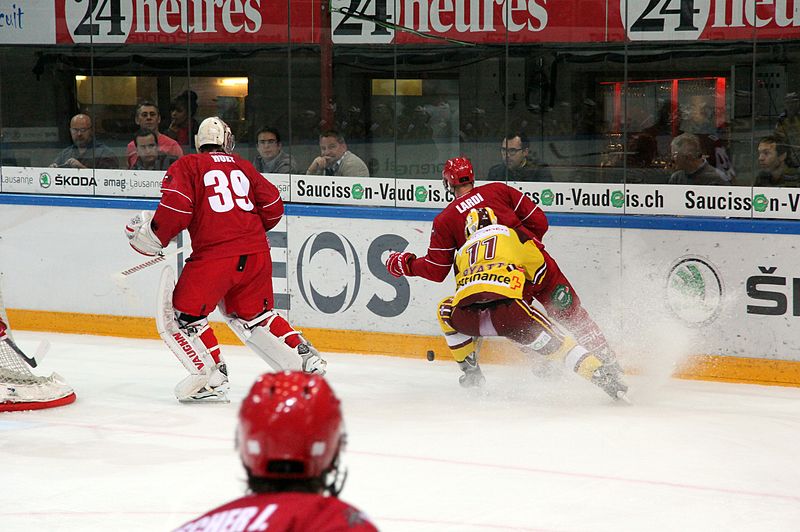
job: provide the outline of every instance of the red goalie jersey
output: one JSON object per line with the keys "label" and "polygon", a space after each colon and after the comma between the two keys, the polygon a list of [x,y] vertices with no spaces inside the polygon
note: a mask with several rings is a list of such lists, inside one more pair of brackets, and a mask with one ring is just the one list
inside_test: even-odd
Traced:
{"label": "red goalie jersey", "polygon": [[221,258],[267,251],[268,243],[264,233],[274,227],[283,215],[283,205],[278,189],[258,172],[251,163],[234,155],[217,152],[186,155],[170,166],[162,183],[162,198],[153,218],[152,227],[156,235],[165,247],[182,229],[188,229],[192,243],[192,258]]}
{"label": "red goalie jersey", "polygon": [[247,496],[224,505],[178,528],[175,532],[207,532],[223,530],[231,532],[253,530],[267,530],[271,532],[376,532],[377,528],[358,510],[335,497],[326,497],[315,494],[285,492],[258,494]]}
{"label": "red goalie jersey", "polygon": [[427,254],[414,260],[411,265],[412,274],[437,282],[444,280],[449,272],[454,260],[454,254],[466,241],[464,230],[467,215],[471,209],[481,207],[491,207],[497,218],[497,223],[514,229],[523,241],[533,240],[541,250],[545,247],[540,243],[549,226],[546,215],[531,199],[518,190],[503,183],[493,182],[473,188],[471,191],[451,202],[433,221],[433,228]]}

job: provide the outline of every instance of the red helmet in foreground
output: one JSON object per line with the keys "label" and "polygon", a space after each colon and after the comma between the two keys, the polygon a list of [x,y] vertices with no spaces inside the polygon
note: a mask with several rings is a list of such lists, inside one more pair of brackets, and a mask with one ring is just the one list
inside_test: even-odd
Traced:
{"label": "red helmet in foreground", "polygon": [[346,440],[340,402],[325,379],[317,375],[289,371],[280,373],[266,373],[255,382],[240,408],[236,442],[241,459],[250,476],[271,479],[312,479],[330,475],[332,482],[325,482],[327,488],[332,488],[338,475],[338,458]]}
{"label": "red helmet in foreground", "polygon": [[462,157],[458,157],[447,160],[442,173],[443,178],[448,189],[452,190],[453,186],[470,183],[474,183],[475,179],[474,174],[473,167],[469,159]]}

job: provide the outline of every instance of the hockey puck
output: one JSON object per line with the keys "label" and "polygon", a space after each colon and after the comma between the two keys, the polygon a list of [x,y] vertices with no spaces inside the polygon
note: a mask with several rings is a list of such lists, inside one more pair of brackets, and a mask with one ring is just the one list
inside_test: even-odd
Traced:
{"label": "hockey puck", "polygon": [[428,350],[427,353],[427,360],[432,362],[435,358],[435,354],[433,350]]}

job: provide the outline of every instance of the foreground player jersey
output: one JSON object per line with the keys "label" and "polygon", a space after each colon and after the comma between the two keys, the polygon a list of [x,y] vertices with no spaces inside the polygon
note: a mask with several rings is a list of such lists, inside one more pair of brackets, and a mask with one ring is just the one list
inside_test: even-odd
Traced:
{"label": "foreground player jersey", "polygon": [[489,183],[474,188],[466,194],[454,200],[434,219],[430,243],[426,256],[418,258],[411,263],[411,274],[438,282],[444,280],[451,268],[455,251],[465,244],[466,238],[464,230],[467,215],[471,209],[481,207],[491,207],[496,215],[498,224],[509,227],[517,231],[522,240],[534,240],[538,247],[543,248],[541,241],[548,228],[548,222],[545,214],[531,199],[518,190],[503,183]]}
{"label": "foreground player jersey", "polygon": [[259,531],[282,532],[376,532],[377,528],[358,510],[337,498],[305,493],[270,493],[250,495],[228,503],[178,528],[175,532],[210,532],[221,531],[230,532]]}
{"label": "foreground player jersey", "polygon": [[269,249],[265,233],[278,223],[283,214],[283,205],[278,189],[259,173],[255,169],[250,162],[233,155],[217,152],[186,155],[169,167],[162,183],[162,197],[153,219],[152,228],[164,246],[183,229],[188,229],[193,250],[191,258],[222,258],[265,251]]}
{"label": "foreground player jersey", "polygon": [[546,273],[546,267],[544,257],[533,241],[521,242],[515,231],[501,225],[490,225],[479,230],[458,250],[455,260],[456,293],[453,299],[453,305],[478,303],[502,299],[523,299],[523,290],[526,280],[535,285],[541,283]]}

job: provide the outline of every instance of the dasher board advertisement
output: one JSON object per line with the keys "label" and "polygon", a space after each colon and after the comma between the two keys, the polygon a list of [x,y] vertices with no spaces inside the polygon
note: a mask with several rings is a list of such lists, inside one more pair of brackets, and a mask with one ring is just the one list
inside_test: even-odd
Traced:
{"label": "dasher board advertisement", "polygon": [[[550,228],[543,241],[571,283],[583,303],[614,346],[629,357],[644,356],[662,348],[686,354],[706,354],[800,361],[800,344],[794,340],[794,325],[800,317],[800,251],[793,243],[797,236],[703,231],[678,231],[559,226]],[[436,317],[437,304],[456,289],[451,275],[440,284],[417,277],[392,277],[383,264],[390,250],[426,253],[431,223],[418,221],[290,216],[288,222],[288,276],[292,322],[317,327],[354,331],[428,335],[440,335]]]}

